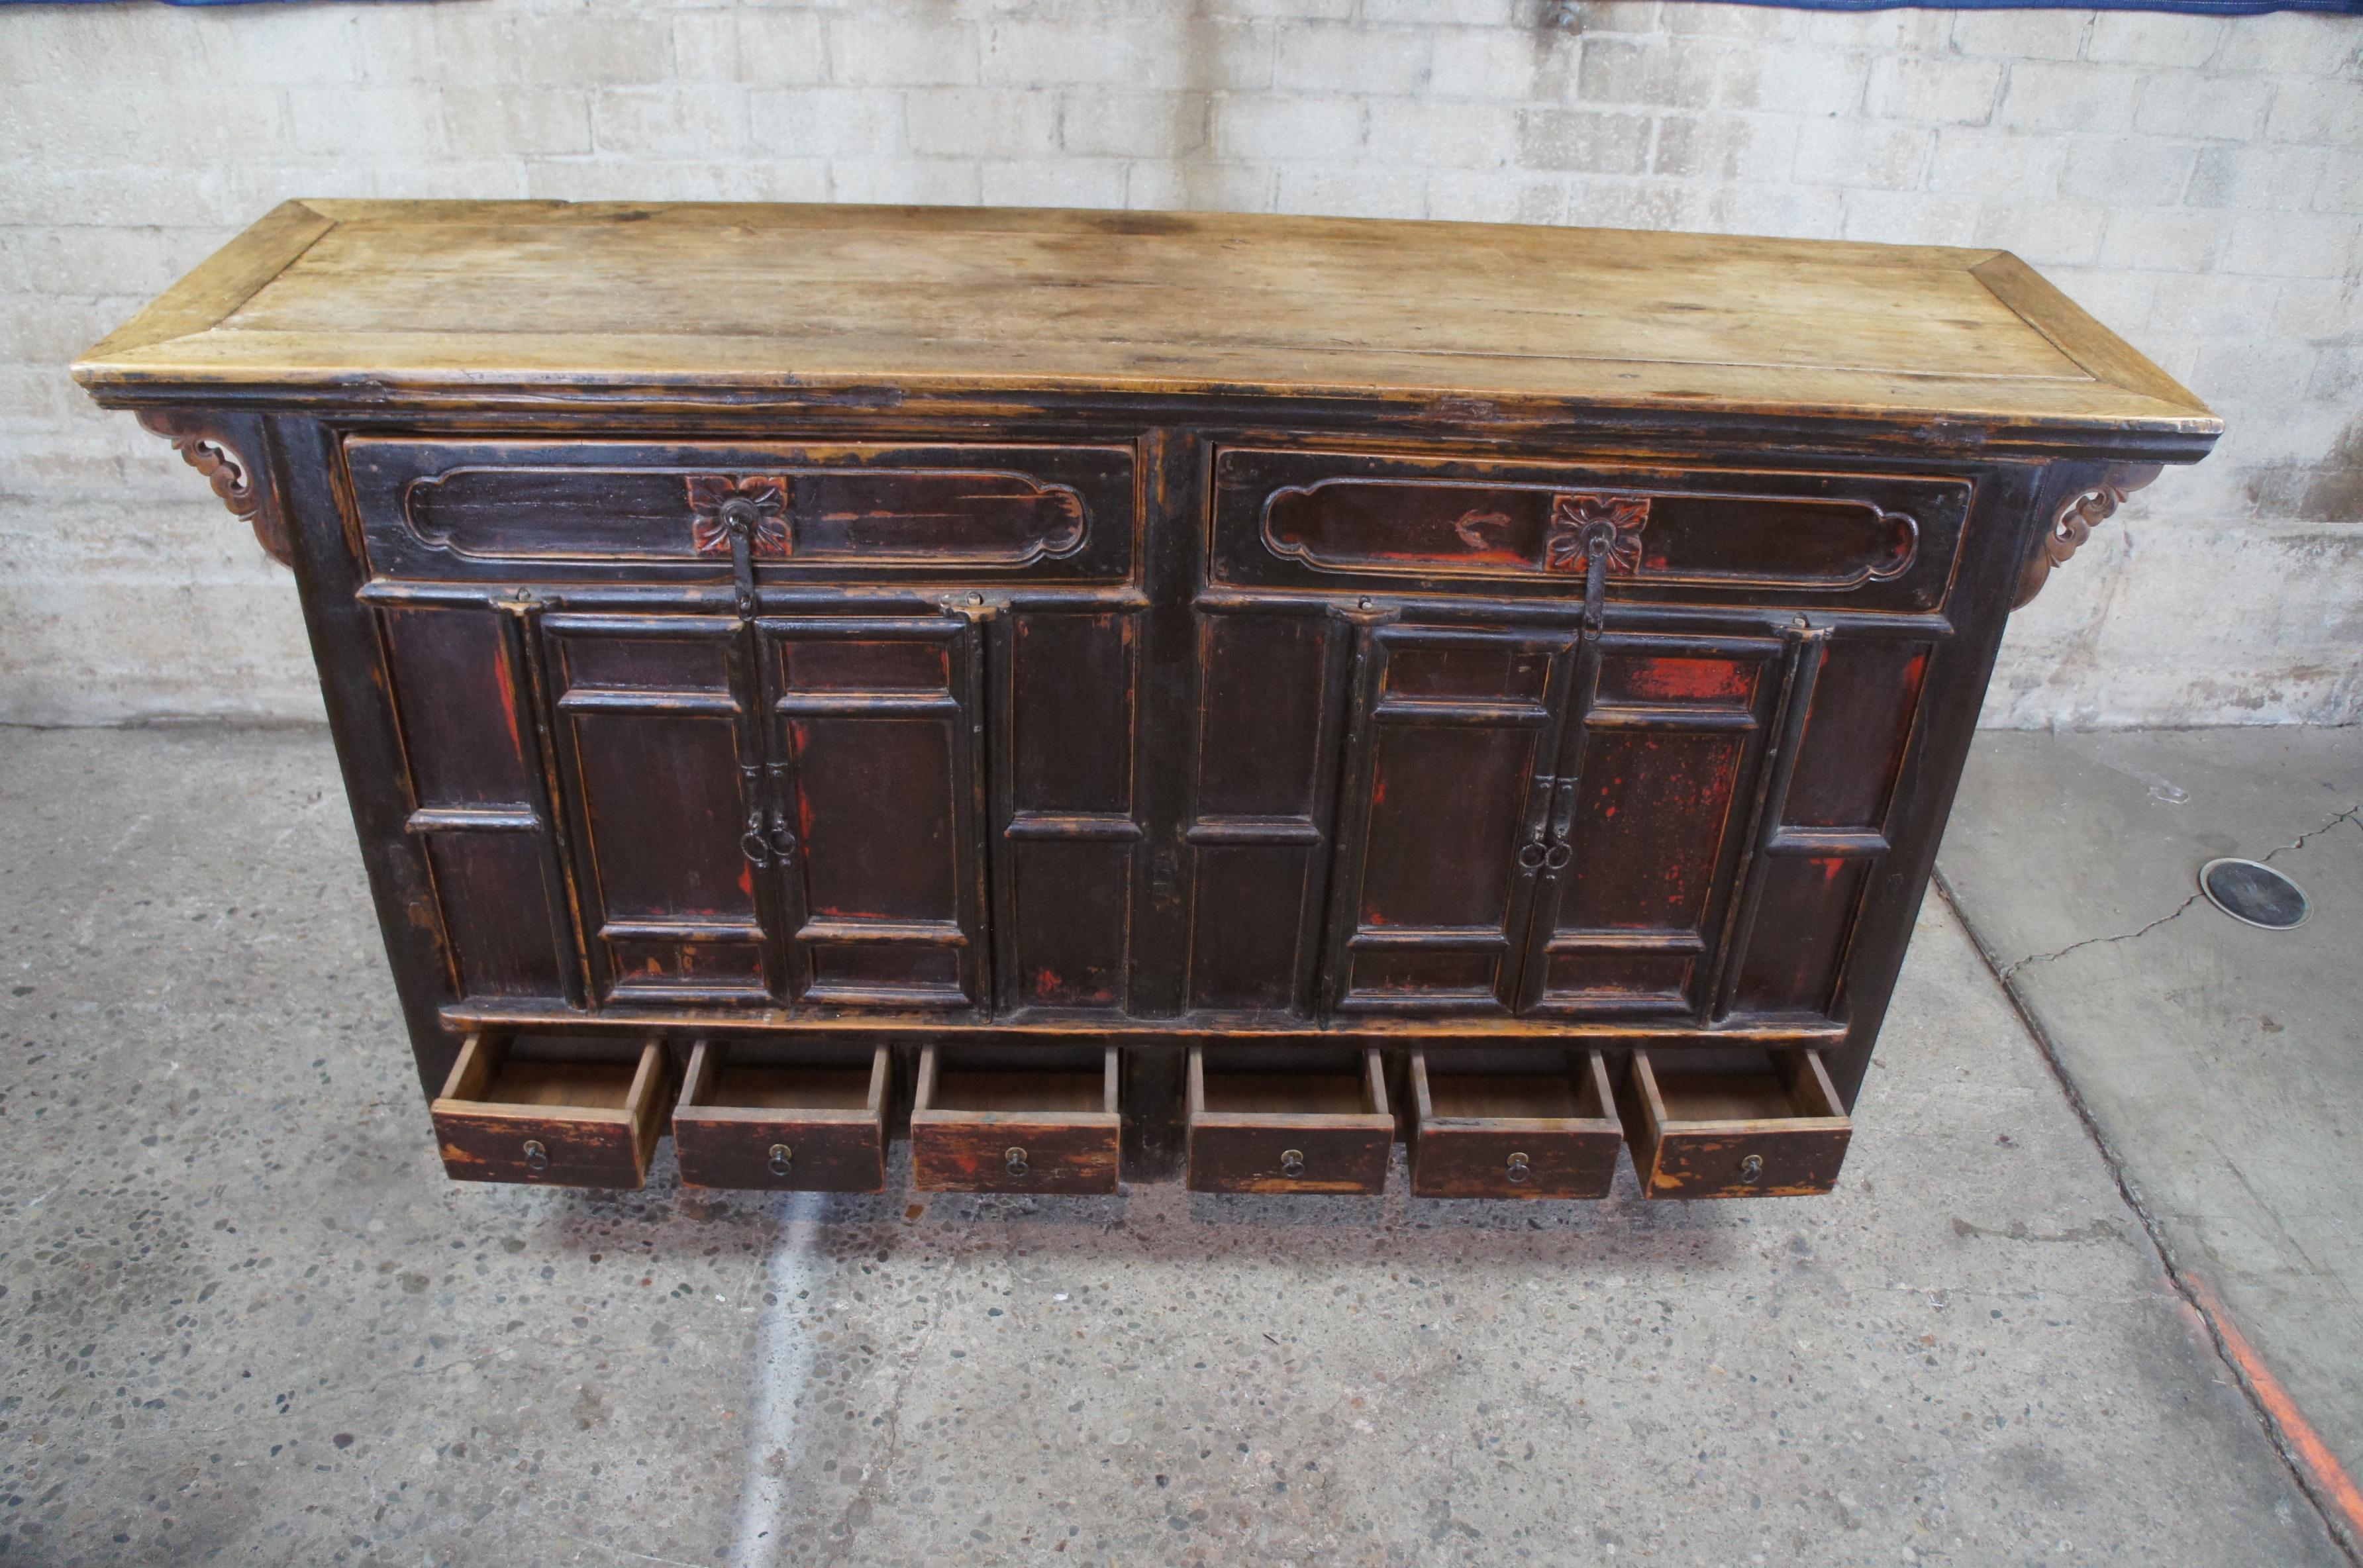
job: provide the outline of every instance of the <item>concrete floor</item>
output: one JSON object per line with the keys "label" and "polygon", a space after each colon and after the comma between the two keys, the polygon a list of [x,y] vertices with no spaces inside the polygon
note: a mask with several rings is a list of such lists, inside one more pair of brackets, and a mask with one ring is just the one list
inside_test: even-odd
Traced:
{"label": "concrete floor", "polygon": [[[2076,735],[1990,734],[1980,738],[1939,862],[1962,914],[2038,1026],[2191,1292],[2249,1343],[2249,1372],[2268,1407],[2284,1398],[2280,1432],[2333,1511],[2363,1511],[2349,1476],[2363,1474],[2363,1236],[2357,1228],[2363,1134],[2363,729],[2163,732]],[[2219,855],[2269,860],[2309,890],[2314,912],[2290,932],[2264,932],[2229,919],[2196,893],[2196,868]],[[2328,1454],[2306,1456],[2309,1430]]]}
{"label": "concrete floor", "polygon": [[1385,1199],[1209,1198],[1148,1187],[1113,1199],[1007,1200],[915,1196],[900,1166],[881,1198],[720,1198],[682,1191],[666,1165],[646,1192],[616,1196],[449,1184],[440,1176],[377,946],[327,744],[313,733],[0,733],[0,1562],[303,1563],[1678,1563],[2341,1564],[2346,1562],[2159,1257],[2002,989],[1941,900],[1930,900],[1834,1198],[1701,1204],[1606,1204],[1454,1205]]}

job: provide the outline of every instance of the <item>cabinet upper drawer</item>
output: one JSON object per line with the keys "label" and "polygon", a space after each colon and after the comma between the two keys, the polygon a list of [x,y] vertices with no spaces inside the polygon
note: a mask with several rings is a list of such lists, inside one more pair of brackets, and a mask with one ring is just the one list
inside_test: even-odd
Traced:
{"label": "cabinet upper drawer", "polygon": [[772,581],[859,579],[1061,581],[1122,580],[1131,570],[1136,507],[1135,451],[1127,446],[839,445],[538,441],[465,442],[353,437],[345,444],[354,492],[373,569],[386,575],[432,578],[704,580],[731,572],[730,543],[719,510],[734,495],[754,501],[760,516],[751,548],[758,578]]}
{"label": "cabinet upper drawer", "polygon": [[1967,480],[1873,473],[1647,468],[1240,448],[1224,448],[1215,459],[1215,579],[1244,586],[1466,591],[1499,596],[1581,595],[1587,564],[1580,540],[1587,528],[1607,520],[1616,531],[1605,566],[1612,597],[1667,602],[1760,600],[1871,610],[1928,610],[1943,602],[1972,495]]}

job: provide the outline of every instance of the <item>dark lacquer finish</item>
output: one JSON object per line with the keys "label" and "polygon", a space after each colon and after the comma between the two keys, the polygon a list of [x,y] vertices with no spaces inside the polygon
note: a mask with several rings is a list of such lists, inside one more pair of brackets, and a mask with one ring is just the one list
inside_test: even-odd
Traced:
{"label": "dark lacquer finish", "polygon": [[2005,254],[1684,237],[1191,215],[299,202],[270,215],[76,366],[101,402],[139,411],[294,570],[405,1022],[454,1176],[632,1186],[667,1125],[692,1184],[874,1191],[906,1106],[918,1186],[1051,1194],[1178,1174],[1215,1191],[1376,1192],[1406,1104],[1416,1192],[1455,1196],[1598,1196],[1628,1138],[1646,1193],[1693,1197],[1825,1190],[1905,948],[2005,621],[2161,463],[2201,457],[2221,425],[2186,393]]}
{"label": "dark lacquer finish", "polygon": [[654,1041],[616,1048],[612,1043],[562,1038],[519,1039],[480,1033],[468,1036],[449,1077],[430,1109],[446,1169],[463,1179],[605,1187],[638,1187],[644,1183],[670,1098],[670,1066],[663,1048]]}
{"label": "dark lacquer finish", "polygon": [[1188,1187],[1193,1190],[1213,1192],[1371,1194],[1382,1191],[1396,1131],[1379,1052],[1370,1049],[1313,1051],[1275,1057],[1238,1047],[1193,1047],[1188,1059]]}
{"label": "dark lacquer finish", "polygon": [[1658,1061],[1649,1051],[1634,1051],[1617,1099],[1643,1193],[1647,1198],[1716,1198],[1825,1194],[1834,1186],[1850,1138],[1851,1125],[1817,1051],[1796,1048],[1767,1051],[1701,1052]]}
{"label": "dark lacquer finish", "polygon": [[1411,1188],[1417,1197],[1601,1198],[1609,1194],[1625,1139],[1603,1056],[1597,1051],[1561,1047],[1480,1048],[1453,1052],[1413,1051],[1407,1062],[1412,1116]]}
{"label": "dark lacquer finish", "polygon": [[700,1040],[692,1048],[671,1122],[682,1179],[688,1186],[874,1193],[883,1187],[891,1072],[888,1047],[787,1041],[734,1042]]}
{"label": "dark lacquer finish", "polygon": [[1115,1046],[1023,1053],[991,1045],[927,1047],[920,1055],[911,1115],[913,1182],[919,1189],[1074,1194],[1112,1194],[1118,1186],[1120,1130],[1118,1059]]}

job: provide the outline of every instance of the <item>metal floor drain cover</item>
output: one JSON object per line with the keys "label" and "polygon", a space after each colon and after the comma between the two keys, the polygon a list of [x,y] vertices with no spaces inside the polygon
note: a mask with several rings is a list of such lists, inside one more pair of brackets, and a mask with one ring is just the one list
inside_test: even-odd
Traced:
{"label": "metal floor drain cover", "polygon": [[2237,921],[2265,929],[2284,930],[2301,925],[2310,915],[2310,902],[2302,889],[2287,876],[2259,862],[2237,858],[2218,858],[2202,865],[2199,876],[2200,889],[2213,905]]}

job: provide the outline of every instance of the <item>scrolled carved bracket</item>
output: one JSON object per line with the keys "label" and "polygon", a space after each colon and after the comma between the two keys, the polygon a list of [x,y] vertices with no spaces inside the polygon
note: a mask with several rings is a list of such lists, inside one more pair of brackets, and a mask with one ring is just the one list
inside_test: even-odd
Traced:
{"label": "scrolled carved bracket", "polygon": [[2147,486],[2161,473],[2161,464],[2116,464],[2108,469],[2099,481],[2072,491],[2059,503],[2023,565],[2012,607],[2024,607],[2038,594],[2054,568],[2065,564],[2089,538],[2093,528],[2109,519],[2132,491]]}
{"label": "scrolled carved bracket", "polygon": [[[292,550],[288,534],[271,488],[239,446],[232,444],[232,420],[148,409],[136,415],[142,427],[169,439],[186,462],[207,479],[213,490],[233,514],[249,522],[261,548],[276,562],[293,568]],[[236,419],[237,437],[249,450],[261,451],[259,422],[250,419]]]}

